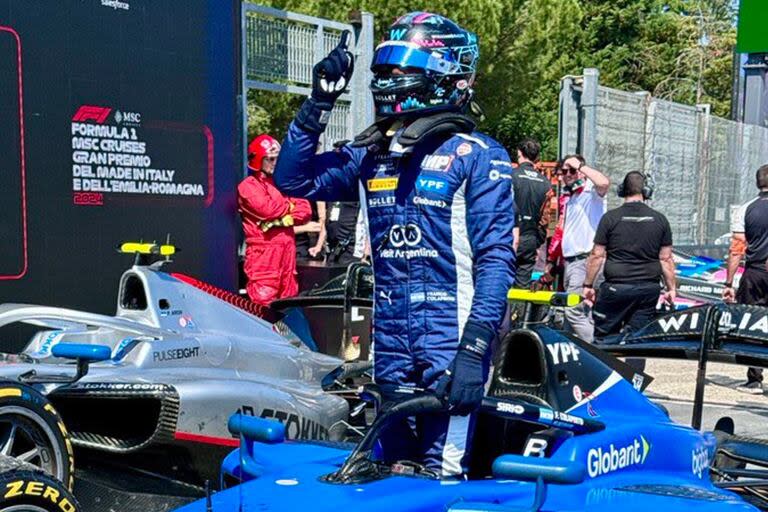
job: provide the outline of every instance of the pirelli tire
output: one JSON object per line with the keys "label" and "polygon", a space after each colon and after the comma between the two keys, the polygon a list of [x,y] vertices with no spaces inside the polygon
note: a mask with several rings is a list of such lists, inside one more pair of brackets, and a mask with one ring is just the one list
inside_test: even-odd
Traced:
{"label": "pirelli tire", "polygon": [[62,483],[36,467],[13,458],[0,455],[0,512],[77,512],[81,510],[77,501],[68,488]]}
{"label": "pirelli tire", "polygon": [[74,459],[72,443],[64,423],[56,410],[47,398],[31,387],[20,383],[0,381],[0,456],[11,457],[44,471],[65,485],[70,491],[74,483]]}

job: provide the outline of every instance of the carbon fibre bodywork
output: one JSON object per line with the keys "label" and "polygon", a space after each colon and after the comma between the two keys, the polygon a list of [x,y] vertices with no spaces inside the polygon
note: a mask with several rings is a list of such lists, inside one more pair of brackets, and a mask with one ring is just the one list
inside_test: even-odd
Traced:
{"label": "carbon fibre bodywork", "polygon": [[[43,390],[61,413],[76,445],[114,453],[132,453],[149,447],[175,445],[194,450],[196,445],[233,446],[238,444],[227,430],[227,418],[236,412],[277,419],[285,424],[288,438],[339,440],[345,433],[349,407],[345,399],[322,391],[321,380],[344,361],[310,350],[299,339],[281,336],[273,325],[154,266],[135,265],[121,276],[115,317],[47,306],[0,304],[0,327],[17,322],[40,327],[21,354],[4,354],[0,363],[0,377],[30,383]],[[74,375],[75,363],[52,356],[51,349],[61,342],[102,344],[112,348],[112,360],[92,364],[86,376],[73,384],[47,383],[49,376]]]}

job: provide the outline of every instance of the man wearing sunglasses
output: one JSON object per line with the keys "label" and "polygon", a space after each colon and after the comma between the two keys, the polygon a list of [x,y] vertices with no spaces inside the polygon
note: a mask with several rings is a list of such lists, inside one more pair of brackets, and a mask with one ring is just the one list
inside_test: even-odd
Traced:
{"label": "man wearing sunglasses", "polygon": [[344,35],[338,47],[315,67],[312,96],[303,105],[289,129],[275,172],[276,185],[288,194],[328,201],[358,201],[366,203],[375,281],[374,346],[374,374],[387,400],[396,399],[396,390],[419,387],[445,397],[449,412],[422,416],[390,427],[382,440],[384,461],[411,460],[421,464],[419,471],[434,476],[456,476],[466,472],[474,412],[482,400],[492,345],[506,307],[506,295],[514,279],[512,166],[507,152],[498,142],[474,130],[474,122],[464,114],[472,98],[478,54],[477,37],[445,17],[417,11],[398,18],[375,51],[370,84],[378,121],[339,151],[316,155],[314,149],[334,104],[351,77],[353,60]]}
{"label": "man wearing sunglasses", "polygon": [[248,163],[249,175],[238,185],[238,209],[242,219],[246,245],[244,271],[248,280],[246,289],[251,300],[265,306],[277,299],[298,295],[298,285],[296,277],[296,246],[293,226],[308,223],[311,219],[311,206],[307,200],[287,198],[275,187],[272,177],[280,147],[278,141],[265,133],[254,138],[248,147]]}
{"label": "man wearing sunglasses", "polygon": [[[563,185],[563,191],[570,195],[563,208],[562,238],[557,246],[560,254],[549,254],[549,261],[556,261],[560,255],[565,264],[563,288],[570,293],[581,294],[585,280],[587,259],[591,252],[597,227],[606,210],[605,196],[610,186],[610,180],[601,172],[587,165],[581,155],[569,155],[560,163],[560,174]],[[592,342],[594,334],[594,323],[591,312],[592,303],[586,300],[580,306],[565,309],[565,326],[567,330],[585,341]],[[554,263],[548,263],[544,280],[550,279]],[[602,281],[602,270],[596,276],[593,286],[599,286]]]}

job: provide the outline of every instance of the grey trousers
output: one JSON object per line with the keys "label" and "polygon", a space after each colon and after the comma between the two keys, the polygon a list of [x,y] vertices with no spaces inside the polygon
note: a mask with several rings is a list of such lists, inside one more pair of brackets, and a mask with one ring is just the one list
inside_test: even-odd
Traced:
{"label": "grey trousers", "polygon": [[[594,323],[592,315],[592,308],[584,302],[576,307],[566,308],[564,313],[565,319],[565,330],[571,333],[585,341],[592,342],[594,335]],[[587,258],[570,262],[566,262],[564,273],[564,290],[569,293],[581,294],[586,274],[586,268]],[[596,290],[603,281],[602,268],[597,276],[593,285]]]}

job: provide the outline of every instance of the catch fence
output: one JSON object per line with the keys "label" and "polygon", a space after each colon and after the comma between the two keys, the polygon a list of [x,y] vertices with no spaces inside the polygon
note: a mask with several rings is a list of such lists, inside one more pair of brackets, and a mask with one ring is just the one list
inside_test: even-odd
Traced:
{"label": "catch fence", "polygon": [[[757,194],[754,181],[755,170],[768,161],[768,128],[739,123],[711,115],[709,105],[690,106],[655,98],[646,92],[628,92],[600,86],[598,70],[585,68],[583,76],[564,78],[561,85],[559,130],[560,154],[582,153],[588,162],[607,174],[617,184],[628,171],[637,170],[646,173],[654,184],[653,207],[665,214],[670,221],[676,245],[702,245],[714,243],[718,238],[729,233],[731,210]],[[609,207],[618,206],[620,199],[611,193],[608,197]]]}
{"label": "catch fence", "polygon": [[311,92],[312,69],[315,64],[329,53],[338,43],[341,32],[347,30],[353,34],[350,49],[358,62],[347,91],[338,100],[331,114],[327,128],[321,140],[321,149],[329,150],[334,142],[351,138],[373,122],[372,99],[368,93],[371,72],[366,64],[371,61],[373,50],[373,15],[363,12],[357,13],[355,19],[347,23],[280,10],[243,1],[241,10],[242,54],[242,103],[244,138],[247,138],[247,92],[249,88],[308,96]]}

